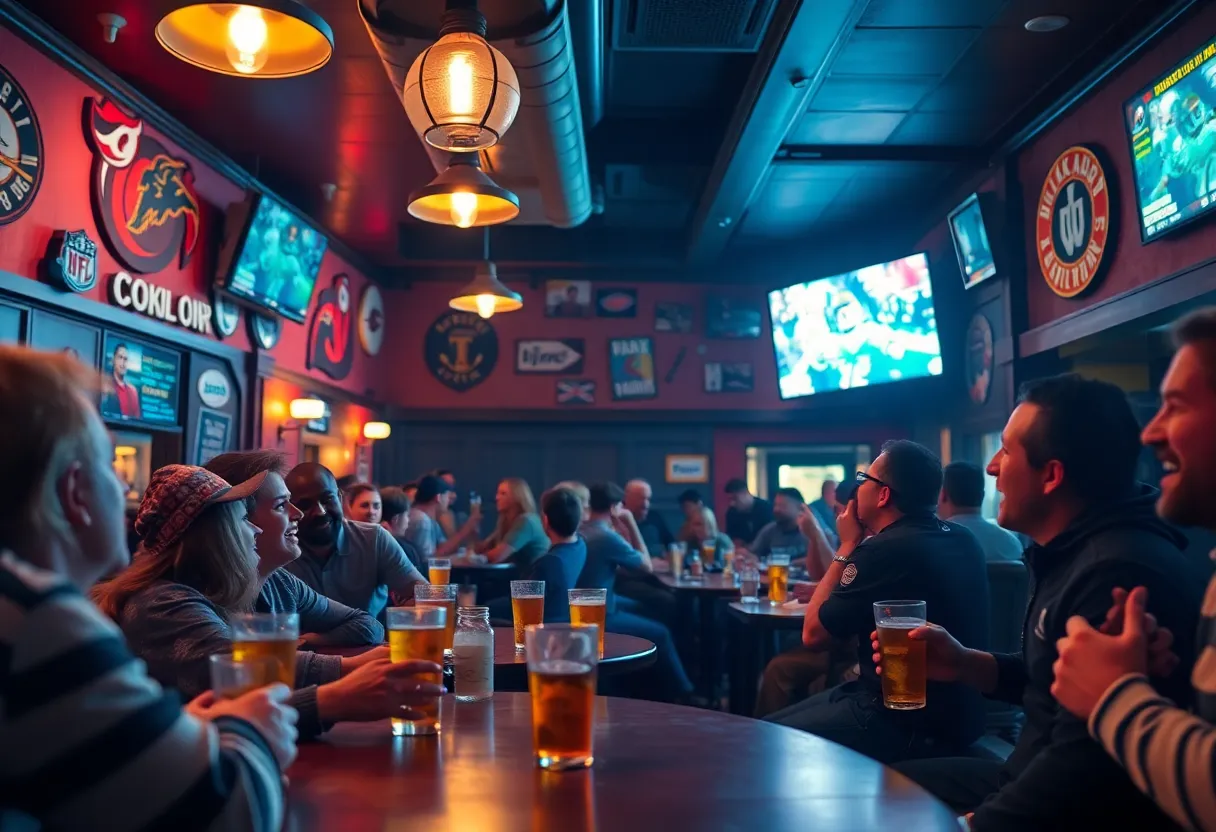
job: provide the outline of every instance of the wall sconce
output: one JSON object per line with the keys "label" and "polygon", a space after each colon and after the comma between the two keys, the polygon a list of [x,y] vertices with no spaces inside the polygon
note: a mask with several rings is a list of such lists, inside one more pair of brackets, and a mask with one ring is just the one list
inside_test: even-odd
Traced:
{"label": "wall sconce", "polygon": [[277,436],[281,445],[287,432],[299,432],[303,423],[314,420],[324,418],[326,414],[326,403],[320,399],[312,398],[298,398],[291,401],[289,405],[289,414],[292,420],[279,426]]}
{"label": "wall sconce", "polygon": [[366,440],[380,440],[388,438],[391,434],[391,427],[388,423],[380,421],[373,421],[365,424],[363,428],[363,435]]}

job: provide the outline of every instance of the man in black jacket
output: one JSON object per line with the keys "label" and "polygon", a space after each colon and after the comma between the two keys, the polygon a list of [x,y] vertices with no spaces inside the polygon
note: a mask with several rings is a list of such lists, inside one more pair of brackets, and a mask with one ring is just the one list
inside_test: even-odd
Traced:
{"label": "man in black jacket", "polygon": [[998,520],[1002,526],[1028,535],[1035,543],[1026,553],[1034,587],[1024,628],[1022,654],[1001,655],[963,648],[946,630],[932,625],[909,634],[926,641],[930,679],[967,682],[990,697],[1023,706],[1028,721],[1013,753],[1004,765],[977,759],[939,759],[900,764],[897,768],[961,812],[971,812],[971,828],[983,832],[1011,830],[1170,829],[1174,824],[1132,784],[1125,772],[1089,736],[1086,725],[1059,706],[1050,693],[1057,640],[1064,636],[1067,619],[1078,614],[1098,627],[1105,621],[1114,588],[1148,587],[1150,612],[1175,634],[1174,648],[1183,662],[1167,679],[1154,680],[1160,693],[1183,705],[1192,698],[1187,681],[1193,658],[1201,582],[1193,575],[1181,551],[1186,539],[1154,515],[1155,490],[1135,484],[1139,428],[1123,393],[1112,385],[1067,374],[1028,384],[1002,435],[1002,446],[987,468],[1004,496]]}

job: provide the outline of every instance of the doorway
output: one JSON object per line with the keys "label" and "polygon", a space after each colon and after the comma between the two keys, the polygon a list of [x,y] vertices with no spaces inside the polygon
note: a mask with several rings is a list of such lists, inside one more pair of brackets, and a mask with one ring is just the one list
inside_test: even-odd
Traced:
{"label": "doorway", "polygon": [[848,483],[859,466],[863,466],[869,462],[869,445],[826,445],[824,446],[758,447],[748,448],[749,468],[754,467],[755,485],[761,489],[760,495],[771,500],[779,488],[796,488],[808,503],[820,499],[823,483],[828,480],[838,483]]}

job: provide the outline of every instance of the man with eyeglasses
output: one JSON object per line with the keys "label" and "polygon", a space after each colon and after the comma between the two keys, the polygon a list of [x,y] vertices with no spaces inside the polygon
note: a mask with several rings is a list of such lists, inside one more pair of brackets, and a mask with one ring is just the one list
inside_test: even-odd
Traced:
{"label": "man with eyeglasses", "polygon": [[897,711],[884,708],[880,683],[872,661],[869,635],[874,629],[874,603],[903,599],[926,601],[928,615],[935,621],[949,620],[961,641],[980,648],[988,643],[988,585],[984,556],[973,534],[938,518],[935,513],[942,482],[942,468],[937,456],[921,445],[903,440],[886,443],[867,472],[858,473],[856,490],[838,519],[839,549],[809,601],[803,627],[803,644],[812,651],[827,651],[846,638],[857,637],[860,678],[835,687],[767,717],[774,722],[822,736],[885,763],[964,750],[982,734],[986,715],[981,695],[961,684],[928,684],[926,707],[918,710]]}

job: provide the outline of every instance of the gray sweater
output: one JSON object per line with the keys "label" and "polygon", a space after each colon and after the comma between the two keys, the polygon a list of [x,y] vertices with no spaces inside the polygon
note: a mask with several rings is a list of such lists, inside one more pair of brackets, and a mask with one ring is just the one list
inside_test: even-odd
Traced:
{"label": "gray sweater", "polygon": [[[177,688],[185,698],[192,698],[210,688],[209,655],[231,651],[231,639],[226,612],[191,586],[161,580],[133,596],[119,613],[118,622],[132,651],[147,664],[149,675],[166,687]],[[332,645],[381,644],[386,636],[381,625],[364,611],[351,609],[316,593],[296,577],[279,568],[267,579],[255,603],[255,611],[279,613],[295,612],[299,615],[301,632],[320,635],[313,643]],[[341,674],[341,658],[301,650],[297,652],[296,689],[290,702],[299,712],[298,730],[301,738],[314,737],[329,727],[322,724],[317,707],[316,686],[337,680]]]}

